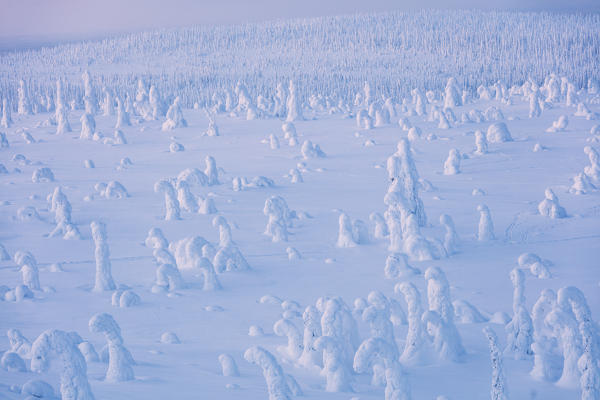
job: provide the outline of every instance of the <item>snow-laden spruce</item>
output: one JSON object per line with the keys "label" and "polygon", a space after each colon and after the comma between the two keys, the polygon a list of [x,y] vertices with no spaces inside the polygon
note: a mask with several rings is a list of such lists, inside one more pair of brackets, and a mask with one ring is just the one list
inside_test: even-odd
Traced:
{"label": "snow-laden spruce", "polygon": [[106,227],[104,223],[99,221],[93,221],[90,225],[95,246],[95,262],[96,266],[95,283],[93,289],[94,292],[98,292],[111,290],[115,290],[116,286],[112,277],[109,249],[107,241]]}
{"label": "snow-laden spruce", "polygon": [[13,122],[11,114],[11,110],[6,98],[2,98],[2,116],[0,120],[0,127],[7,128],[11,127],[13,123]]}
{"label": "snow-laden spruce", "polygon": [[247,349],[244,353],[244,359],[248,362],[259,366],[262,370],[267,386],[269,396],[268,400],[291,400],[292,394],[287,382],[287,378],[280,365],[272,354],[260,346],[254,346]]}
{"label": "snow-laden spruce", "polygon": [[287,337],[287,346],[282,346],[278,347],[279,352],[283,354],[292,361],[297,361],[302,354],[303,348],[303,341],[302,336],[299,330],[292,321],[284,318],[279,320],[274,324],[273,329],[274,333],[279,336],[283,336]]}
{"label": "snow-laden spruce", "polygon": [[487,130],[486,138],[489,143],[496,143],[509,142],[514,141],[505,123],[503,122],[497,122],[490,125]]}
{"label": "snow-laden spruce", "polygon": [[155,193],[163,193],[165,200],[165,210],[166,208],[165,220],[177,220],[181,219],[180,212],[180,204],[177,198],[176,192],[172,184],[167,179],[163,179],[155,182],[154,189]]}
{"label": "snow-laden spruce", "polygon": [[392,253],[387,256],[384,269],[384,276],[388,279],[395,279],[406,280],[417,275],[421,273],[419,269],[412,266],[408,263],[408,258],[406,254],[402,253]]}
{"label": "snow-laden spruce", "polygon": [[475,141],[476,147],[475,154],[482,155],[482,154],[486,154],[488,151],[488,144],[486,136],[485,136],[481,130],[477,130],[475,133]]}
{"label": "snow-laden spruce", "polygon": [[60,392],[62,399],[77,400],[95,400],[88,381],[87,372],[87,365],[84,357],[69,333],[59,330],[47,330],[40,335],[33,343],[31,349],[31,371],[40,373],[48,371],[52,360],[57,359],[62,363]]}
{"label": "snow-laden spruce", "polygon": [[522,270],[515,268],[510,272],[510,276],[513,286],[513,316],[511,321],[507,324],[505,328],[507,332],[507,344],[505,350],[505,354],[512,355],[515,359],[520,360],[526,359],[533,354],[531,347],[533,340],[533,324],[531,318],[525,306],[524,288],[525,276]]}
{"label": "snow-laden spruce", "polygon": [[477,207],[477,209],[480,214],[478,229],[476,237],[478,241],[484,241],[482,242],[493,240],[495,239],[494,228],[490,212],[487,206],[482,204]]}
{"label": "snow-laden spruce", "polygon": [[460,152],[454,148],[449,151],[449,155],[444,164],[444,175],[454,175],[460,173],[460,163],[461,157]]}
{"label": "snow-laden spruce", "polygon": [[287,229],[291,224],[292,212],[290,211],[286,202],[281,196],[272,196],[266,200],[264,205],[263,212],[268,218],[268,222],[264,234],[271,237],[273,242],[288,241],[288,233]]}
{"label": "snow-laden spruce", "polygon": [[556,293],[551,289],[544,289],[537,300],[532,309],[533,337],[533,343],[530,345],[534,355],[534,363],[530,375],[536,380],[555,382],[560,378],[562,367],[562,362],[561,357],[556,350],[558,344],[551,329],[546,325],[545,320],[547,316],[556,306]]}
{"label": "snow-laden spruce", "polygon": [[162,130],[167,131],[172,130],[176,128],[187,127],[187,121],[184,119],[180,103],[180,98],[176,97],[173,103],[169,108],[166,114],[166,119],[162,125]]}
{"label": "snow-laden spruce", "polygon": [[22,273],[22,277],[23,285],[27,286],[30,290],[41,290],[39,279],[39,272],[38,268],[37,263],[33,255],[29,252],[21,251],[17,251],[14,256],[14,261],[17,265]]}
{"label": "snow-laden spruce", "polygon": [[108,368],[105,377],[105,381],[112,383],[133,380],[134,376],[132,365],[135,364],[131,355],[128,350],[124,347],[120,327],[111,315],[106,313],[100,313],[93,316],[89,321],[89,328],[91,332],[104,334],[107,341],[108,353]]}
{"label": "snow-laden spruce", "polygon": [[120,97],[116,97],[117,109],[117,121],[115,125],[115,129],[120,129],[127,126],[131,126],[130,116],[128,111],[127,111],[123,102]]}
{"label": "snow-laden spruce", "polygon": [[219,355],[218,359],[221,366],[222,371],[222,375],[226,377],[238,377],[239,373],[237,365],[233,357],[228,354],[224,353]]}
{"label": "snow-laden spruce", "polygon": [[508,393],[504,371],[502,353],[499,348],[497,336],[493,329],[488,326],[483,329],[483,331],[487,338],[489,343],[491,364],[492,366],[492,380],[490,392],[491,400],[508,400]]}
{"label": "snow-laden spruce", "polygon": [[427,290],[429,307],[429,311],[424,314],[422,318],[423,322],[434,326],[434,347],[442,360],[461,361],[465,353],[460,336],[454,324],[455,315],[453,305],[450,296],[450,291],[447,279],[443,271],[437,267],[430,267],[425,272],[424,277],[427,281]]}

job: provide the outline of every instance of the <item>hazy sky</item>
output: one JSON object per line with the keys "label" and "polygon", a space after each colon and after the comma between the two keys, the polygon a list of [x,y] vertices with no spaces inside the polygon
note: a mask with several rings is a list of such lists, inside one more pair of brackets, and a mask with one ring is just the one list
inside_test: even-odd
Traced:
{"label": "hazy sky", "polygon": [[234,23],[267,20],[279,18],[317,16],[400,9],[423,8],[483,8],[600,11],[600,0],[214,0],[210,1],[202,0],[0,0],[0,37],[29,36],[50,38],[66,36],[72,37],[94,35],[105,33],[133,31],[148,28],[178,26],[196,24],[211,24]]}

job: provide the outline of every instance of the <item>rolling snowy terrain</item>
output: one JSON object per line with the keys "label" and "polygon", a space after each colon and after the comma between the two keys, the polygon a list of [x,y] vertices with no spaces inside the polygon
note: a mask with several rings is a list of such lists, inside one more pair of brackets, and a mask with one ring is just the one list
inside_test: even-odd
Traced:
{"label": "rolling snowy terrain", "polygon": [[[289,45],[300,65],[262,68],[251,59],[246,69],[227,52],[229,43],[214,39],[205,56],[210,66],[194,65],[185,54],[192,30],[147,33],[106,42],[75,44],[0,55],[1,80],[0,175],[0,399],[51,398],[76,399],[292,399],[486,399],[557,399],[599,398],[600,231],[600,86],[598,82],[598,16],[530,14],[530,19],[588,27],[548,42],[547,55],[561,49],[556,65],[545,57],[513,60],[477,76],[475,45],[438,75],[430,47],[407,72],[390,72],[379,48],[372,60],[361,48],[346,80],[331,72],[315,79],[330,64],[352,59],[353,50],[337,46],[350,36],[316,29],[329,26],[335,32],[350,19],[367,27],[371,17],[380,30],[406,17],[390,14],[215,29],[220,38],[254,30],[279,32],[301,24],[337,42],[334,53],[320,47],[314,57]],[[492,34],[478,32],[478,40],[497,40],[508,54],[528,41],[496,34],[504,28],[495,27]],[[167,37],[171,52],[155,44],[138,58],[125,56],[127,43],[151,43],[157,37]],[[574,49],[561,41],[589,34],[593,38]],[[232,63],[231,76],[215,74],[215,80],[201,78]],[[441,15],[422,12],[419,17],[433,23]],[[514,14],[514,26],[525,23],[528,15]],[[491,14],[467,13],[463,17],[486,19]],[[552,26],[535,38],[555,37]],[[270,54],[265,66],[282,61]]]}

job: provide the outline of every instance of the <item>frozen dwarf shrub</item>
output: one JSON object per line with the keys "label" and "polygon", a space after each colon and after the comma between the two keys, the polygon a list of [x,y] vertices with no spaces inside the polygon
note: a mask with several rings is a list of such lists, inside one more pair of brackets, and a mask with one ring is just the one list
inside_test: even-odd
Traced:
{"label": "frozen dwarf shrub", "polygon": [[84,341],[80,343],[79,342],[78,347],[85,359],[87,363],[98,362],[99,362],[99,357],[94,347],[90,342]]}
{"label": "frozen dwarf shrub", "polygon": [[503,122],[497,122],[490,125],[487,130],[486,136],[488,143],[498,143],[514,141],[505,123]]}
{"label": "frozen dwarf shrub", "polygon": [[488,207],[482,204],[477,207],[478,212],[479,210],[480,216],[477,234],[476,236],[478,241],[489,241],[495,239],[493,222],[492,221],[491,214]]}
{"label": "frozen dwarf shrub", "polygon": [[7,128],[9,128],[13,123],[13,121],[11,115],[11,110],[6,98],[2,98],[2,116],[0,120],[0,127]]}
{"label": "frozen dwarf shrub", "polygon": [[177,335],[173,332],[168,331],[166,332],[165,332],[161,335],[160,342],[164,344],[179,344],[181,343]]}
{"label": "frozen dwarf shrub", "polygon": [[541,216],[546,216],[552,218],[564,218],[567,216],[564,208],[560,206],[557,196],[554,193],[549,187],[545,191],[545,199],[538,204],[538,210]]}
{"label": "frozen dwarf shrub", "polygon": [[0,359],[0,368],[9,372],[26,372],[27,370],[24,360],[16,353],[8,351],[4,353]]}
{"label": "frozen dwarf shrub", "polygon": [[156,182],[154,188],[155,193],[163,193],[165,197],[165,205],[166,211],[165,220],[177,220],[181,219],[180,214],[180,205],[176,195],[175,189],[174,189],[172,184],[167,180],[163,179]]}
{"label": "frozen dwarf shrub", "polygon": [[445,213],[440,216],[440,223],[445,229],[444,243],[444,247],[448,255],[454,254],[457,252],[460,245],[460,239],[457,232],[453,221],[451,217]]}
{"label": "frozen dwarf shrub", "polygon": [[306,140],[303,144],[301,149],[301,153],[304,159],[306,160],[314,158],[322,158],[326,157],[325,153],[323,152],[318,144],[313,144],[310,140]]}
{"label": "frozen dwarf shrub", "polygon": [[27,144],[31,144],[36,143],[36,141],[30,133],[26,130],[22,130],[21,133],[21,135],[23,139]]}
{"label": "frozen dwarf shrub", "polygon": [[452,302],[455,312],[455,321],[466,324],[475,323],[481,323],[489,321],[489,319],[480,313],[478,309],[470,303],[464,300],[456,300]]}
{"label": "frozen dwarf shrub", "polygon": [[116,121],[115,129],[119,129],[126,126],[131,126],[130,117],[129,113],[125,108],[125,106],[122,101],[119,97],[116,98],[117,108],[117,123]]}
{"label": "frozen dwarf shrub", "polygon": [[304,324],[302,348],[302,353],[298,359],[298,363],[306,368],[320,368],[322,365],[322,357],[315,347],[315,342],[318,337],[320,337],[322,332],[320,322],[321,314],[315,306],[311,305],[306,307],[302,315]]}
{"label": "frozen dwarf shrub", "polygon": [[254,346],[247,349],[244,354],[244,359],[248,362],[259,366],[262,370],[267,386],[269,396],[269,400],[290,400],[292,395],[285,375],[281,367],[275,358],[271,353],[259,346]]}
{"label": "frozen dwarf shrub", "polygon": [[82,115],[80,120],[82,125],[80,136],[80,139],[84,139],[91,140],[94,135],[96,131],[96,123],[94,118],[92,114],[86,113]]}
{"label": "frozen dwarf shrub", "polygon": [[273,326],[274,333],[279,336],[287,336],[287,346],[282,346],[278,347],[279,351],[290,359],[295,361],[302,355],[303,347],[302,336],[299,330],[292,322],[287,319],[280,319]]}
{"label": "frozen dwarf shrub", "polygon": [[587,194],[595,190],[596,190],[596,186],[592,182],[590,178],[583,172],[576,175],[572,178],[573,182],[572,186],[569,189],[569,193],[577,195]]}
{"label": "frozen dwarf shrub", "polygon": [[439,117],[439,121],[438,126],[439,129],[450,129],[451,127],[450,123],[447,118],[446,114],[443,112],[439,111],[438,113]]}
{"label": "frozen dwarf shrub", "polygon": [[219,355],[218,359],[221,366],[222,371],[222,375],[226,377],[238,377],[239,375],[238,369],[234,359],[231,355],[223,353]]}
{"label": "frozen dwarf shrub", "polygon": [[27,400],[34,400],[40,398],[45,399],[52,400],[56,399],[54,390],[51,385],[46,382],[42,380],[31,379],[23,384],[20,390],[21,395],[26,397]]}
{"label": "frozen dwarf shrub", "polygon": [[57,330],[47,330],[40,335],[32,344],[31,355],[31,371],[40,373],[48,370],[52,359],[58,359],[62,362],[60,391],[62,399],[83,400],[93,400],[94,398],[87,377],[87,365],[85,359],[69,334],[63,331]]}
{"label": "frozen dwarf shrub", "polygon": [[204,186],[208,185],[208,178],[205,173],[196,168],[187,168],[179,173],[177,177],[177,182],[186,181],[190,187],[195,185]]}
{"label": "frozen dwarf shrub", "polygon": [[292,122],[285,122],[282,126],[282,130],[284,133],[284,139],[288,141],[288,145],[291,146],[296,146],[298,143],[298,138],[295,126]]}
{"label": "frozen dwarf shrub", "polygon": [[11,258],[5,247],[1,242],[0,245],[0,261],[6,261],[11,259]]}
{"label": "frozen dwarf shrub", "polygon": [[347,356],[344,352],[343,345],[339,339],[329,336],[321,336],[315,340],[314,345],[317,351],[322,352],[323,356],[323,368],[322,372],[326,377],[326,386],[325,390],[328,392],[353,392],[351,384],[353,380],[350,363]]}
{"label": "frozen dwarf shrub", "polygon": [[187,181],[183,180],[178,180],[176,184],[177,194],[177,198],[180,205],[183,210],[194,213],[198,212],[198,201],[196,197],[191,193],[190,186]]}
{"label": "frozen dwarf shrub", "polygon": [[175,153],[184,151],[185,149],[183,145],[177,142],[172,141],[169,147],[169,151],[172,153]]}
{"label": "frozen dwarf shrub", "polygon": [[150,229],[144,242],[145,246],[152,249],[168,249],[168,242],[160,228],[154,227]]}
{"label": "frozen dwarf shrub", "polygon": [[37,211],[35,207],[29,206],[25,207],[22,207],[17,210],[17,218],[21,221],[23,221],[40,220],[41,218]]}
{"label": "frozen dwarf shrub", "polygon": [[206,156],[205,161],[206,167],[204,173],[207,178],[207,185],[211,186],[220,184],[218,177],[218,171],[215,160],[212,156]]}
{"label": "frozen dwarf shrub", "polygon": [[163,292],[167,291],[171,292],[176,290],[185,288],[185,284],[178,269],[172,264],[160,264],[156,271],[156,279],[155,284],[152,288],[152,292],[155,293]]}
{"label": "frozen dwarf shrub", "polygon": [[566,115],[561,115],[557,121],[554,121],[550,127],[546,129],[546,132],[551,132],[549,133],[556,132],[561,132],[565,130],[568,124],[568,119]]}
{"label": "frozen dwarf shrub", "polygon": [[269,143],[270,149],[275,150],[280,148],[280,146],[279,139],[274,134],[270,134],[269,137]]}
{"label": "frozen dwarf shrub", "polygon": [[554,307],[544,320],[546,325],[552,330],[553,334],[557,337],[562,355],[562,372],[559,379],[556,384],[559,386],[567,388],[577,388],[579,384],[580,375],[577,363],[583,353],[583,349],[576,320],[570,313],[558,307]]}
{"label": "frozen dwarf shrub", "polygon": [[7,330],[7,335],[10,346],[10,351],[16,353],[20,356],[24,358],[31,358],[30,352],[31,350],[31,342],[17,329],[12,328]]}
{"label": "frozen dwarf shrub", "polygon": [[107,341],[108,355],[108,367],[105,378],[106,382],[114,383],[118,382],[134,380],[134,373],[132,367],[135,363],[129,351],[124,347],[120,327],[111,315],[106,313],[97,313],[89,321],[88,325],[91,332],[104,334]]}
{"label": "frozen dwarf shrub", "polygon": [[460,173],[460,162],[461,158],[460,154],[458,150],[453,148],[449,151],[449,155],[444,164],[444,175],[454,175]]}
{"label": "frozen dwarf shrub", "polygon": [[106,227],[104,223],[97,221],[93,221],[90,225],[95,246],[95,253],[96,273],[93,291],[98,292],[110,290],[115,290],[116,286],[112,277],[111,270],[111,265],[108,245],[107,240]]}
{"label": "frozen dwarf shrub", "polygon": [[369,237],[368,228],[366,224],[361,219],[357,219],[352,221],[352,233],[354,241],[358,244],[365,244],[369,242]]}
{"label": "frozen dwarf shrub", "polygon": [[21,271],[22,275],[23,284],[27,286],[30,290],[42,290],[39,282],[39,274],[38,270],[37,263],[34,257],[31,253],[23,251],[17,251],[14,256],[14,261],[17,265]]}
{"label": "frozen dwarf shrub", "polygon": [[290,169],[288,176],[289,175],[291,183],[301,183],[303,182],[303,178],[301,172],[296,168],[295,168]]}
{"label": "frozen dwarf shrub", "polygon": [[370,214],[369,219],[374,225],[373,235],[375,239],[383,239],[389,235],[389,232],[387,224],[383,216],[379,213],[374,212]]}
{"label": "frozen dwarf shrub", "polygon": [[388,279],[398,279],[405,280],[410,278],[421,273],[419,269],[411,266],[408,262],[408,257],[403,253],[392,253],[387,256],[384,269],[384,276]]}
{"label": "frozen dwarf shrub", "polygon": [[33,173],[32,178],[32,182],[34,183],[47,182],[51,182],[55,181],[55,178],[53,173],[51,169],[46,167],[40,167],[42,168],[37,168]]}
{"label": "frozen dwarf shrub", "polygon": [[156,120],[160,117],[165,116],[165,106],[158,90],[153,84],[150,88],[148,97],[149,103],[151,110],[150,116],[152,120]]}
{"label": "frozen dwarf shrub", "polygon": [[187,123],[183,116],[180,104],[180,98],[176,97],[173,103],[169,108],[166,114],[166,119],[162,126],[162,130],[165,131],[172,130],[176,128],[187,127]]}
{"label": "frozen dwarf shrub", "polygon": [[195,268],[195,261],[202,256],[202,247],[208,243],[202,236],[193,236],[172,242],[169,246],[169,251],[171,251],[177,261],[178,268],[182,270],[191,269]]}
{"label": "frozen dwarf shrub", "polygon": [[8,142],[6,134],[2,132],[0,132],[0,148],[9,148],[9,142]]}
{"label": "frozen dwarf shrub", "polygon": [[600,157],[597,152],[594,148],[590,146],[586,146],[584,149],[584,153],[589,157],[590,165],[584,168],[584,173],[595,183],[600,183]]}
{"label": "frozen dwarf shrub", "polygon": [[338,238],[336,244],[337,247],[344,248],[355,247],[357,244],[354,239],[352,228],[352,224],[351,220],[347,214],[341,213],[339,217],[339,221]]}
{"label": "frozen dwarf shrub", "polygon": [[127,141],[124,134],[121,130],[118,129],[114,131],[112,143],[116,145],[123,145],[127,144]]}
{"label": "frozen dwarf shrub", "polygon": [[129,290],[118,290],[113,293],[111,301],[113,306],[117,306],[121,308],[127,308],[139,305],[141,303],[141,299],[134,291],[127,289]]}
{"label": "frozen dwarf shrub", "polygon": [[415,127],[412,127],[408,130],[407,137],[410,141],[414,141],[422,137],[422,131],[419,127],[413,126]]}
{"label": "frozen dwarf shrub", "polygon": [[475,141],[476,147],[475,154],[480,154],[478,155],[486,154],[488,151],[488,144],[486,136],[485,136],[481,130],[477,130],[475,133]]}
{"label": "frozen dwarf shrub", "polygon": [[232,243],[230,243],[224,246],[221,246],[214,257],[213,262],[214,267],[217,272],[221,273],[225,271],[236,271],[249,270],[250,266],[240,251],[239,248]]}
{"label": "frozen dwarf shrub", "polygon": [[490,394],[492,400],[508,400],[508,392],[506,383],[506,379],[504,374],[502,354],[498,346],[498,341],[496,333],[488,326],[483,329],[483,331],[487,338],[489,343],[491,364],[492,366],[492,378]]}
{"label": "frozen dwarf shrub", "polygon": [[292,247],[288,247],[287,246],[286,251],[288,258],[288,260],[293,261],[299,260],[303,258],[302,257],[299,251],[296,249]]}
{"label": "frozen dwarf shrub", "polygon": [[232,237],[231,228],[225,217],[221,216],[217,216],[213,218],[212,222],[212,226],[219,229],[219,246],[222,247],[228,246],[230,244],[234,243]]}

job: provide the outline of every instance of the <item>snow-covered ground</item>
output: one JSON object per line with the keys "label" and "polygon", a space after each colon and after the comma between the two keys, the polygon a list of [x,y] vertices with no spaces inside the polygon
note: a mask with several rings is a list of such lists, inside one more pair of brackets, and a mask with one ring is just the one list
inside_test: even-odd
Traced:
{"label": "snow-covered ground", "polygon": [[[600,151],[599,98],[594,88],[578,90],[576,104],[567,106],[566,89],[545,103],[539,117],[529,118],[531,91],[529,83],[485,98],[449,106],[456,119],[442,110],[452,96],[453,86],[425,101],[426,114],[419,116],[410,95],[382,107],[377,93],[365,93],[358,104],[339,107],[327,112],[302,104],[304,118],[294,121],[298,144],[289,146],[279,117],[247,119],[247,109],[214,113],[198,109],[182,109],[187,126],[163,131],[164,116],[153,120],[130,114],[132,124],[121,128],[126,144],[113,140],[117,116],[98,112],[85,122],[95,138],[81,139],[83,109],[67,112],[72,131],[58,134],[54,112],[12,116],[0,154],[5,173],[0,173],[0,242],[10,257],[0,262],[0,398],[26,399],[23,383],[41,379],[52,385],[59,399],[61,376],[72,374],[85,381],[79,348],[87,359],[87,380],[96,399],[265,399],[269,380],[273,400],[296,397],[294,386],[261,350],[245,351],[257,345],[271,353],[286,374],[292,375],[306,398],[329,399],[391,399],[409,385],[413,399],[480,399],[489,397],[493,373],[485,326],[496,331],[510,399],[573,399],[581,396],[578,369],[557,384],[563,365],[563,348],[568,360],[588,353],[598,374],[598,327],[587,318],[577,291],[562,288],[575,286],[584,294],[596,322],[600,311],[600,163],[593,150]],[[421,180],[414,183],[428,220],[420,229],[408,203],[412,159]],[[407,254],[408,263],[421,273],[396,273],[385,261],[394,252]],[[430,334],[420,333],[419,358],[405,355],[424,310]],[[371,213],[381,213],[393,235],[402,231],[392,252],[389,236],[377,237]],[[553,380],[533,379],[534,341],[535,356],[548,358],[542,366],[559,369]],[[364,130],[370,105],[373,110],[392,110],[390,122]],[[446,230],[439,220],[442,213],[451,216],[459,240],[444,245]],[[559,302],[544,309],[534,306],[545,288],[558,293]],[[239,376],[224,376],[219,359],[230,354],[239,370]],[[420,294],[423,311],[404,300],[411,287],[400,283],[411,282]],[[167,259],[173,255],[184,282],[168,279]],[[9,342],[17,328],[34,346],[32,351]],[[371,363],[388,368],[388,377],[373,385]],[[171,247],[146,239],[151,228],[160,228]],[[580,173],[589,186],[584,194],[575,194],[573,178]],[[548,78],[538,97],[545,100],[560,83]],[[513,141],[494,141],[494,131],[504,123]],[[202,182],[214,169],[206,169],[209,155],[215,159],[218,182]],[[494,227],[480,225],[480,204],[488,207]],[[219,260],[234,249],[243,255],[250,268],[234,257],[219,267]],[[187,183],[192,196],[166,199],[171,189],[184,191]],[[93,360],[82,341],[90,343],[107,362]],[[523,253],[538,254],[540,263],[517,262]],[[380,347],[374,361],[358,357],[369,352],[367,344]],[[565,219],[541,215],[540,210],[561,215],[555,197],[566,212]],[[113,280],[96,278],[109,261]],[[19,298],[35,286],[36,259],[40,290],[31,290],[32,298]],[[211,119],[218,127],[219,136],[205,135]],[[410,150],[396,153],[399,141],[409,138]],[[180,203],[180,219],[165,220],[166,213],[176,215],[175,203]],[[481,122],[468,121],[461,116],[479,114],[485,114]],[[476,130],[487,136],[487,153],[479,137],[476,147]],[[212,199],[217,212],[205,213],[206,199]],[[325,154],[308,154],[306,140]],[[49,167],[54,180],[37,179]],[[25,362],[21,371],[19,360],[5,356],[13,351]],[[438,267],[448,279],[450,299],[442,276],[433,267]],[[363,221],[369,235],[359,235],[359,220]],[[294,168],[301,174],[301,181],[291,182]],[[586,104],[588,114],[578,113],[578,103]],[[485,231],[491,228],[495,239],[484,240]],[[340,221],[349,224],[339,239]],[[64,337],[51,329],[79,334]],[[455,325],[465,351],[452,333]],[[288,116],[298,109],[288,101]],[[212,255],[206,240],[221,254]],[[353,322],[359,334],[352,343]],[[176,242],[198,236],[191,244]],[[101,353],[108,340],[108,358]],[[60,199],[57,186],[71,205]],[[365,117],[357,128],[356,114]],[[170,331],[181,343],[171,343]],[[452,300],[455,317],[447,309]]]}

